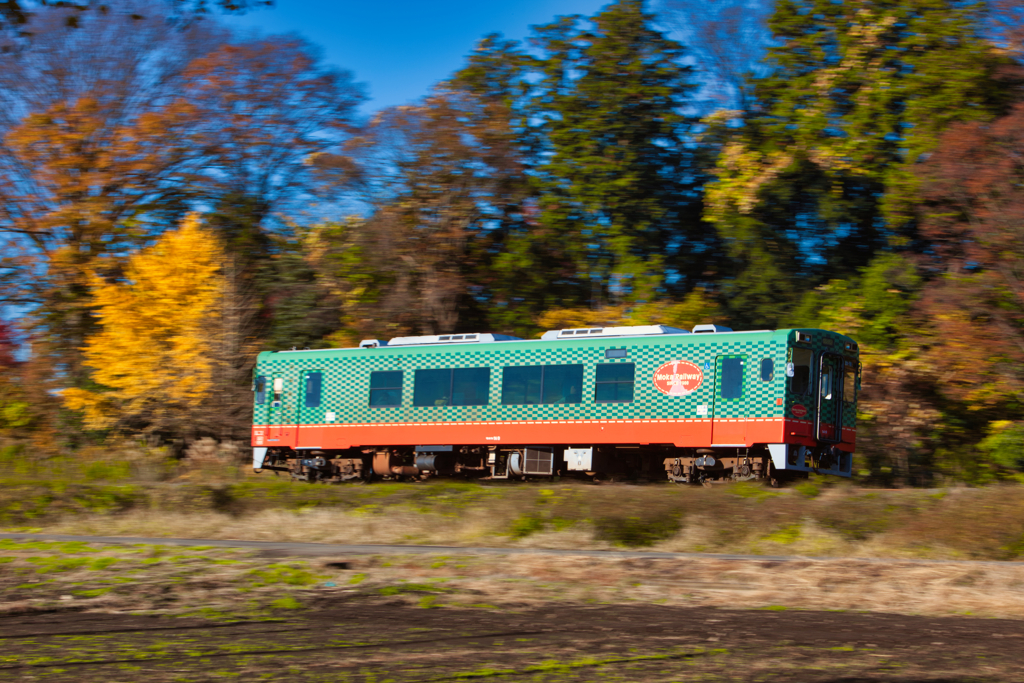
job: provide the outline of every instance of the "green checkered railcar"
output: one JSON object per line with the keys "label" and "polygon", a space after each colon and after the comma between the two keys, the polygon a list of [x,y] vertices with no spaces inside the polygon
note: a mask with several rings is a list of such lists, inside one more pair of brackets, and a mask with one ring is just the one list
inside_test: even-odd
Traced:
{"label": "green checkered railcar", "polygon": [[660,325],[551,331],[536,341],[476,333],[363,342],[360,348],[260,353],[256,367],[253,443],[255,469],[286,469],[298,478],[314,480],[454,474],[496,477],[543,476],[574,473],[668,477],[677,481],[759,478],[783,479],[792,473],[816,471],[849,477],[855,440],[856,397],[859,375],[857,343],[843,335],[813,328],[738,332],[707,324],[690,332]]}

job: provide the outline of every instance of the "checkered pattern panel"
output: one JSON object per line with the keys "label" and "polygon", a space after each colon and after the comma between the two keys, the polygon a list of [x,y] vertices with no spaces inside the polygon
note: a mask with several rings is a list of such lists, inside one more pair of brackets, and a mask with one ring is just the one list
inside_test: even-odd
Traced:
{"label": "checkered pattern panel", "polygon": [[[284,379],[285,387],[281,408],[271,408],[269,403],[255,407],[255,423],[322,423],[328,413],[334,413],[333,422],[353,424],[401,422],[623,419],[673,419],[707,417],[782,417],[794,402],[776,406],[776,399],[785,395],[787,346],[794,333],[789,331],[745,333],[489,343],[367,349],[348,349],[260,354],[256,374]],[[583,397],[581,404],[501,405],[502,367],[542,365],[584,364]],[[415,369],[490,367],[490,403],[479,406],[413,406]],[[635,367],[634,401],[627,403],[596,403],[594,399],[596,365],[605,363],[633,363]],[[654,386],[654,372],[666,362],[686,360],[700,367],[704,377],[696,391],[686,396],[668,396]],[[369,402],[370,373],[374,371],[403,371],[402,407],[370,407]],[[739,356],[743,358],[743,396],[738,399],[722,399],[716,395],[716,375],[721,371],[720,357]],[[320,409],[302,408],[302,377],[307,371],[323,371],[323,395]],[[772,358],[775,368],[770,381],[762,381],[760,369],[763,358]],[[628,348],[628,358],[605,359],[606,348]],[[843,423],[852,426],[854,408],[849,406]],[[817,346],[823,334],[813,334]]]}

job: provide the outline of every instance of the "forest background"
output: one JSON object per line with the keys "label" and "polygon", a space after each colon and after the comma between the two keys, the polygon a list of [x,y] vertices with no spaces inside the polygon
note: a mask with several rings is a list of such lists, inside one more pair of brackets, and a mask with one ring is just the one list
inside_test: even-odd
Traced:
{"label": "forest background", "polygon": [[247,440],[254,359],[260,350],[354,346],[362,339],[485,330],[531,338],[548,329],[609,324],[725,324],[737,329],[809,326],[841,331],[860,341],[863,367],[856,477],[873,485],[975,484],[1024,477],[1024,2],[768,0],[615,0],[592,17],[555,17],[521,42],[488,35],[467,55],[464,66],[415,103],[360,116],[365,94],[350,73],[324,66],[316,47],[296,35],[245,36],[224,26],[220,12],[256,11],[266,2],[128,1],[0,3],[0,444],[4,460],[91,458],[118,451],[175,457],[203,438],[225,444]]}

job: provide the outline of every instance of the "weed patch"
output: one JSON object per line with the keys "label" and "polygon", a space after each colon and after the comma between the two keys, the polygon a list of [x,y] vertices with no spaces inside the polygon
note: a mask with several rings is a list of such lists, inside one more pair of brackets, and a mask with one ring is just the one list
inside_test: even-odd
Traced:
{"label": "weed patch", "polygon": [[298,586],[308,586],[314,584],[322,578],[300,566],[285,564],[272,564],[264,568],[251,570],[246,576],[253,580],[251,586],[258,587],[279,584]]}
{"label": "weed patch", "polygon": [[286,596],[270,602],[270,607],[276,609],[300,609],[304,606],[294,596]]}
{"label": "weed patch", "polygon": [[542,531],[545,527],[545,521],[538,515],[530,513],[521,516],[514,520],[509,530],[509,536],[515,539],[521,539]]}
{"label": "weed patch", "polygon": [[786,545],[796,542],[801,536],[801,524],[789,524],[763,537],[764,540],[775,543]]}
{"label": "weed patch", "polygon": [[39,557],[31,557],[26,560],[37,566],[36,573],[61,572],[66,572],[85,567],[90,564],[90,560],[86,558]]}
{"label": "weed patch", "polygon": [[681,527],[679,516],[670,515],[647,518],[638,516],[611,516],[598,518],[594,522],[595,538],[621,546],[632,547],[646,547],[667,539],[678,533]]}

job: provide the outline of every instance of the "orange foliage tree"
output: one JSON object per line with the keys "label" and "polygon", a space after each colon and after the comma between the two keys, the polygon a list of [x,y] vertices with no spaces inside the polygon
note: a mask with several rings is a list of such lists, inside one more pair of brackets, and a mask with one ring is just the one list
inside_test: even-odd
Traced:
{"label": "orange foliage tree", "polygon": [[1024,389],[1024,184],[1024,161],[1018,152],[1024,145],[1024,102],[1007,115],[989,124],[976,123],[955,125],[942,137],[942,145],[921,169],[926,189],[922,235],[931,244],[925,264],[935,278],[921,305],[935,328],[933,361],[938,371],[948,377],[944,391],[976,408],[990,408],[1016,398]]}
{"label": "orange foliage tree", "polygon": [[1024,196],[1024,163],[1018,151],[1024,146],[1024,103],[1019,103],[1006,115],[989,123],[976,122],[953,125],[942,137],[937,151],[917,170],[923,189],[920,235],[925,245],[920,263],[929,280],[914,311],[918,323],[907,339],[913,342],[912,361],[920,388],[917,401],[927,402],[943,415],[938,431],[937,466],[956,470],[958,475],[981,481],[999,474],[997,460],[985,459],[983,436],[1024,417]]}
{"label": "orange foliage tree", "polygon": [[[56,385],[88,387],[88,373],[79,350],[93,330],[91,276],[95,273],[113,282],[122,276],[127,255],[152,241],[196,206],[211,206],[231,215],[217,225],[227,233],[239,222],[258,232],[283,201],[301,201],[348,172],[343,156],[331,153],[347,135],[347,125],[362,95],[347,73],[323,68],[314,49],[298,38],[281,36],[239,42],[207,22],[186,28],[169,27],[156,4],[145,17],[130,18],[122,11],[76,13],[73,8],[41,8],[30,27],[39,33],[0,74],[0,226],[0,305],[31,307],[40,349],[49,349]],[[236,290],[246,289],[244,262],[233,269]],[[78,27],[70,32],[62,21],[74,14]]]}

